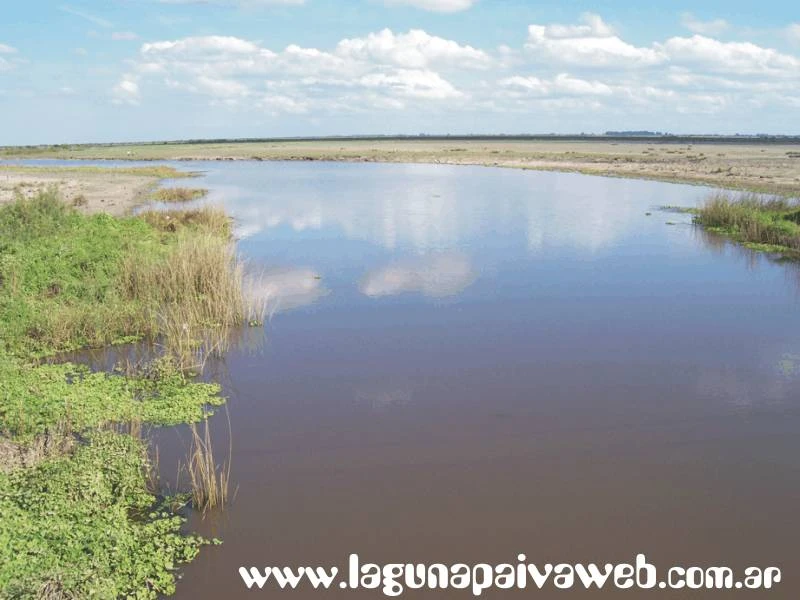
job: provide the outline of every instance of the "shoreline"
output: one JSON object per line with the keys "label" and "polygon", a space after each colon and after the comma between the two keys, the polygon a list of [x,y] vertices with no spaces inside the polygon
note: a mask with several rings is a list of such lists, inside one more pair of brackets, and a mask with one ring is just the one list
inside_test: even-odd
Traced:
{"label": "shoreline", "polygon": [[0,163],[0,206],[13,201],[17,195],[30,199],[52,187],[56,187],[64,202],[85,214],[102,212],[115,216],[128,216],[135,208],[146,203],[149,197],[163,180],[193,177],[195,173],[179,171],[170,167],[131,167],[31,166]]}
{"label": "shoreline", "polygon": [[[788,143],[749,141],[745,143],[697,141],[676,143],[657,140],[613,141],[457,139],[447,140],[329,140],[312,141],[167,143],[161,144],[76,146],[70,147],[0,149],[0,159],[43,159],[195,162],[200,161],[306,161],[465,165],[574,173],[607,177],[617,177],[709,186],[724,189],[800,197],[800,145]],[[56,170],[55,166],[41,168]]]}

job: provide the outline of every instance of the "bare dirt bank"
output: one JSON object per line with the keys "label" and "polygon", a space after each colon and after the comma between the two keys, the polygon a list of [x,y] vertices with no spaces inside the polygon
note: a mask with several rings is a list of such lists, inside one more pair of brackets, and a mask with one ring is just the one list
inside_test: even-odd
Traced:
{"label": "bare dirt bank", "polygon": [[172,169],[163,167],[123,168],[71,167],[26,167],[3,164],[0,168],[0,203],[11,201],[17,194],[30,198],[35,196],[41,191],[54,186],[58,188],[59,193],[66,202],[85,212],[105,212],[117,216],[130,213],[134,207],[143,203],[162,179],[169,177],[180,177],[186,175]]}

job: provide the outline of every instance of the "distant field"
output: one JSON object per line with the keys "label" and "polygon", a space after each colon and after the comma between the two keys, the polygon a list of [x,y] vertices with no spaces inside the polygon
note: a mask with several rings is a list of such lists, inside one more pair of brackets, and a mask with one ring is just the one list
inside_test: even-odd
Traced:
{"label": "distant field", "polygon": [[800,195],[800,143],[797,139],[715,138],[654,138],[404,138],[236,141],[0,148],[0,158],[116,159],[121,160],[282,160],[429,163],[480,165],[527,169],[571,171],[597,175],[652,179],[711,185],[727,188],[793,195]]}

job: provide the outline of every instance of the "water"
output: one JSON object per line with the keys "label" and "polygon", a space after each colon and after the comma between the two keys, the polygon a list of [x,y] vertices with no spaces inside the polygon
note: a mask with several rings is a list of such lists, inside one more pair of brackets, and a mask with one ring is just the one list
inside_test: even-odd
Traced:
{"label": "water", "polygon": [[[223,546],[204,549],[178,585],[178,598],[244,597],[238,566],[345,566],[350,552],[372,562],[514,563],[519,552],[535,563],[632,561],[637,552],[664,570],[673,565],[781,566],[785,580],[768,598],[797,598],[797,507],[800,500],[800,370],[797,270],[707,236],[691,225],[689,216],[656,210],[663,205],[696,205],[708,189],[652,182],[471,167],[234,162],[191,165],[207,172],[201,184],[237,218],[240,248],[272,297],[273,314],[258,349],[233,350],[217,368],[228,394],[236,501],[223,515],[190,519],[192,528],[224,538]],[[162,432],[162,469],[182,452],[173,432]],[[226,448],[228,423],[223,415],[213,422],[220,452]],[[410,593],[411,597],[471,597],[465,591]],[[322,594],[304,589],[285,596],[309,599]],[[733,592],[698,592],[691,597],[729,597]],[[603,593],[572,593],[563,597],[608,597]],[[649,592],[654,597],[690,597],[677,593]],[[347,597],[337,589],[326,596]]]}

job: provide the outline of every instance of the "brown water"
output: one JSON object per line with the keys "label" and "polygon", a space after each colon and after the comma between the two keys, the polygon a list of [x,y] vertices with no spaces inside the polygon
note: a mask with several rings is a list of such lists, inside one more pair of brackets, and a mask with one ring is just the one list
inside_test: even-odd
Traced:
{"label": "brown water", "polygon": [[[224,540],[185,569],[177,598],[381,596],[376,592],[246,590],[237,570],[241,566],[337,566],[344,571],[351,552],[370,562],[514,563],[521,552],[533,563],[630,562],[638,552],[663,570],[675,565],[780,566],[785,580],[773,592],[629,592],[625,597],[661,598],[800,597],[796,544],[800,533],[800,382],[793,362],[800,359],[800,312],[796,270],[702,235],[686,216],[656,211],[660,205],[694,205],[709,192],[703,188],[575,175],[432,166],[315,164],[209,163],[205,183],[238,219],[242,253],[267,275],[263,285],[274,311],[259,350],[233,351],[217,369],[229,398],[236,500],[225,514],[191,518],[191,527]],[[621,594],[550,590],[485,593],[484,597],[616,597]],[[185,430],[160,432],[162,467],[177,460]],[[406,592],[403,597],[472,597],[468,591]],[[228,422],[221,416],[213,422],[219,450],[226,446]]]}

